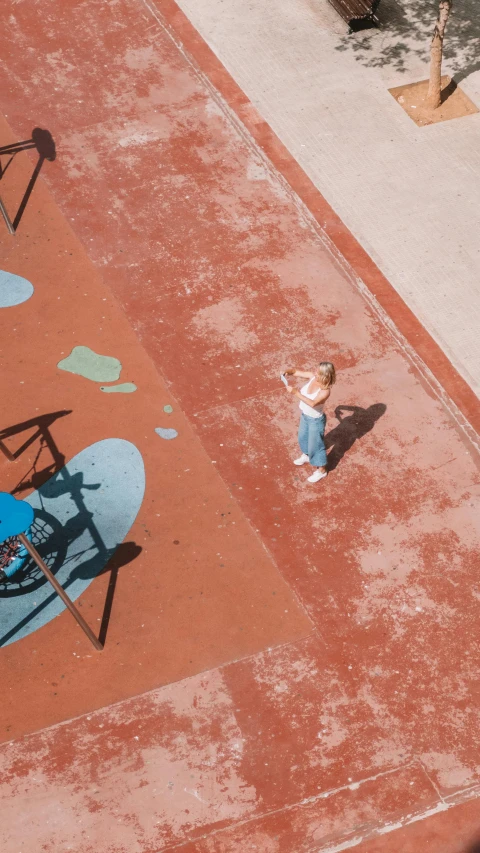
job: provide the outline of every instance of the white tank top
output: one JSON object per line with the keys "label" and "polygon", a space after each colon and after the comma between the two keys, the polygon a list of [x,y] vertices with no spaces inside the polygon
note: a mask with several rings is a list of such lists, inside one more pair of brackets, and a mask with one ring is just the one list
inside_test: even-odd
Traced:
{"label": "white tank top", "polygon": [[[323,417],[323,404],[319,404],[314,408],[311,407],[302,400],[299,403],[299,407],[304,414],[309,417],[318,418]],[[309,394],[308,389],[314,380],[314,376],[301,388],[300,393],[304,396],[312,400],[317,396],[318,390]]]}

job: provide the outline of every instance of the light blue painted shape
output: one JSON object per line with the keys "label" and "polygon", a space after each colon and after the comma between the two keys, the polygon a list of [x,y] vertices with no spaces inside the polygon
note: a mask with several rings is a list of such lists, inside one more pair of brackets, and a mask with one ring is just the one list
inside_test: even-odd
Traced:
{"label": "light blue painted shape", "polygon": [[[53,549],[63,554],[63,561],[55,575],[73,601],[77,599],[105,566],[119,544],[125,539],[141,507],[145,486],[145,474],[142,456],[134,444],[122,439],[107,439],[96,443],[82,451],[43,486],[28,497],[27,502],[37,511],[33,531],[38,519],[51,519],[50,529],[56,528],[47,544],[44,554]],[[48,623],[66,608],[49,583],[45,583],[32,590],[9,595],[9,584],[0,587],[0,645],[7,645],[28,635]],[[21,575],[21,571],[11,578],[13,590],[16,577]]]}
{"label": "light blue painted shape", "polygon": [[155,428],[155,432],[162,438],[167,440],[171,440],[177,437],[179,433],[175,429],[171,428],[165,428],[159,427]]}
{"label": "light blue painted shape", "polygon": [[173,407],[169,404],[168,404],[164,406],[163,409],[165,413],[170,414],[173,412]]}
{"label": "light blue painted shape", "polygon": [[0,308],[12,307],[20,304],[28,300],[34,292],[34,288],[30,281],[22,277],[6,271],[0,270]]}

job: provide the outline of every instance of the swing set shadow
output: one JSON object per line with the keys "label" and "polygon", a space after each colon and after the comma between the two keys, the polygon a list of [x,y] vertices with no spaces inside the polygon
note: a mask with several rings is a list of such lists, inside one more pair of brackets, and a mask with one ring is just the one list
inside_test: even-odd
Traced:
{"label": "swing set shadow", "polygon": [[[7,428],[0,429],[0,451],[9,462],[15,462],[34,444],[38,442],[38,450],[31,466],[12,490],[13,495],[32,489],[46,490],[54,496],[68,493],[77,508],[77,516],[65,525],[64,535],[69,542],[85,530],[89,532],[96,551],[96,556],[78,567],[64,585],[65,589],[79,576],[96,576],[110,572],[109,580],[98,639],[85,624],[81,626],[97,650],[104,648],[120,568],[134,560],[143,549],[134,542],[120,543],[115,549],[107,549],[94,523],[92,516],[84,502],[83,493],[84,489],[99,489],[101,484],[86,485],[81,475],[68,473],[65,456],[60,450],[51,432],[51,427],[58,419],[71,414],[71,410],[63,410],[36,417]],[[80,615],[67,596],[62,595],[63,589],[56,580],[53,574],[43,562],[40,568],[77,620]],[[29,431],[32,433],[13,451],[12,439]],[[22,543],[37,564],[39,554],[33,555],[28,539],[22,536]],[[47,451],[48,458],[46,466],[39,469],[40,458]],[[8,639],[8,635],[0,638],[0,645]],[[36,615],[42,604],[30,616]],[[14,633],[21,627],[17,625]]]}
{"label": "swing set shadow", "polygon": [[[0,181],[4,178],[5,174],[18,153],[34,148],[38,154],[38,159],[18,209],[12,221],[0,196],[0,211],[10,234],[15,235],[30,197],[45,160],[52,161],[56,160],[56,150],[55,143],[49,131],[38,127],[32,130],[32,135],[30,139],[6,145],[0,147]],[[9,158],[5,166],[2,165],[1,158],[5,156]]]}

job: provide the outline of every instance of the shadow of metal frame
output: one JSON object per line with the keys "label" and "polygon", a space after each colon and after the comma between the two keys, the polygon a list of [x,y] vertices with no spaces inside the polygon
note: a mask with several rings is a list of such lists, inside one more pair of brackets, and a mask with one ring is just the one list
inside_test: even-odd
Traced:
{"label": "shadow of metal frame", "polygon": [[36,149],[39,156],[28,184],[15,216],[12,221],[3,201],[0,196],[0,211],[10,234],[15,235],[30,197],[45,160],[53,161],[56,157],[56,150],[54,141],[49,131],[39,128],[33,128],[31,139],[10,144],[0,147],[0,156],[10,156],[7,163],[3,168],[0,161],[0,181],[4,177],[15,156],[19,153],[31,149]]}

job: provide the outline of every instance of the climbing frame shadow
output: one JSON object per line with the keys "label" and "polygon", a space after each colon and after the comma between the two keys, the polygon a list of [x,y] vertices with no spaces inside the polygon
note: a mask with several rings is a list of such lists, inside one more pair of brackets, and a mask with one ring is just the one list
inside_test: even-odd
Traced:
{"label": "climbing frame shadow", "polygon": [[[18,153],[35,148],[38,154],[38,159],[17,211],[12,221],[0,196],[0,211],[10,234],[15,234],[19,226],[22,217],[42,167],[45,160],[54,161],[56,157],[56,149],[54,141],[49,131],[37,127],[32,130],[32,137],[28,140],[10,144],[0,147],[0,180],[2,180],[15,157]],[[2,165],[1,156],[9,157],[6,165]]]}
{"label": "climbing frame shadow", "polygon": [[[30,468],[13,489],[13,494],[32,489],[37,490],[26,499],[35,506],[35,520],[28,540],[21,543],[33,561],[20,568],[0,590],[0,600],[9,598],[10,604],[2,623],[4,634],[0,638],[0,646],[25,636],[52,619],[52,599],[42,587],[47,579],[65,604],[77,619],[64,590],[71,586],[76,598],[80,594],[95,577],[110,571],[110,576],[98,640],[85,631],[96,648],[102,648],[105,642],[119,570],[138,556],[142,549],[133,542],[122,542],[140,506],[144,485],[139,487],[134,510],[126,510],[128,519],[116,520],[117,512],[124,514],[128,499],[125,495],[123,480],[118,491],[120,504],[110,517],[110,524],[118,525],[112,537],[109,527],[105,529],[95,523],[95,506],[87,496],[98,494],[101,503],[103,486],[115,488],[116,473],[114,464],[119,454],[135,459],[132,463],[143,470],[141,455],[132,444],[118,439],[109,439],[85,449],[66,465],[64,457],[51,433],[51,426],[57,419],[71,413],[65,410],[40,416],[0,431],[0,451],[12,463],[35,443],[39,443],[39,449]],[[102,471],[102,466],[82,468],[76,461],[100,449],[110,452],[110,460],[98,482],[89,482],[88,472]],[[29,436],[16,450],[12,439],[29,431]],[[63,589],[55,577],[56,572],[62,577]],[[31,599],[35,606],[32,610],[29,604]]]}

